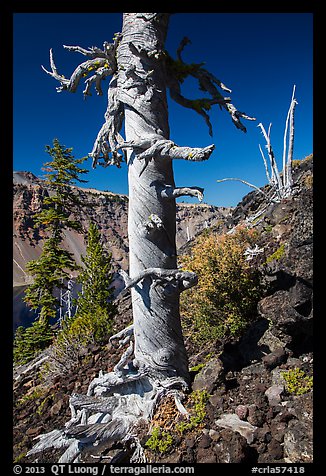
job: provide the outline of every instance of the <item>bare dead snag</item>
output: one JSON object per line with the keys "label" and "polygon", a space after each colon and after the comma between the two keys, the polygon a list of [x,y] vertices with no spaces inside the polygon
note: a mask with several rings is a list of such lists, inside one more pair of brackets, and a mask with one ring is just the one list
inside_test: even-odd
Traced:
{"label": "bare dead snag", "polygon": [[266,142],[265,146],[267,150],[268,160],[267,160],[259,143],[259,148],[263,161],[266,175],[269,187],[266,191],[247,181],[239,178],[226,178],[217,180],[218,184],[225,181],[239,181],[245,184],[264,195],[267,203],[264,204],[263,208],[258,210],[255,215],[247,219],[248,224],[252,224],[255,221],[265,212],[270,203],[278,202],[292,195],[294,188],[292,173],[293,147],[294,143],[294,110],[297,103],[295,96],[295,91],[296,87],[294,84],[290,105],[287,116],[285,125],[283,143],[283,168],[280,174],[270,138],[272,124],[269,125],[268,131],[266,131],[262,123],[258,123],[258,127],[260,128]]}
{"label": "bare dead snag", "polygon": [[[85,49],[79,46],[65,47],[89,58],[75,69],[70,80],[58,73],[51,49],[50,56],[51,71],[44,70],[61,84],[57,92],[66,91],[75,92],[81,81],[85,80],[84,96],[89,95],[93,85],[98,95],[102,94],[101,81],[108,75],[112,76],[108,91],[108,103],[103,126],[99,132],[90,155],[94,165],[120,165],[124,159],[128,166],[129,194],[128,232],[129,236],[129,275],[124,273],[126,288],[131,290],[133,311],[133,324],[111,338],[111,342],[117,341],[121,347],[128,345],[113,371],[99,376],[90,383],[87,396],[74,395],[70,398],[71,418],[64,428],[38,437],[38,442],[28,454],[33,454],[51,447],[66,449],[58,462],[78,461],[83,449],[104,441],[134,441],[135,450],[132,461],[145,461],[133,430],[139,420],[149,421],[160,399],[165,395],[173,395],[179,412],[187,413],[181,402],[184,392],[189,390],[190,380],[187,357],[181,327],[179,305],[180,293],[197,284],[197,275],[178,269],[176,247],[176,197],[183,195],[203,197],[203,189],[199,187],[176,187],[173,175],[173,160],[203,161],[208,159],[214,150],[214,145],[198,148],[176,145],[169,137],[169,131],[166,89],[170,89],[171,97],[181,104],[194,110],[203,116],[212,135],[212,128],[207,111],[216,103],[228,112],[237,128],[246,131],[240,119],[253,119],[237,110],[229,98],[224,97],[218,90],[231,92],[221,81],[199,65],[186,65],[180,55],[188,40],[184,38],[178,49],[176,62],[163,50],[169,19],[169,13],[124,13],[122,33],[116,35],[113,44],[105,43],[102,50],[95,47]],[[211,97],[194,100],[183,98],[180,84],[189,75],[196,77],[200,87]],[[119,134],[124,123],[125,139]]]}

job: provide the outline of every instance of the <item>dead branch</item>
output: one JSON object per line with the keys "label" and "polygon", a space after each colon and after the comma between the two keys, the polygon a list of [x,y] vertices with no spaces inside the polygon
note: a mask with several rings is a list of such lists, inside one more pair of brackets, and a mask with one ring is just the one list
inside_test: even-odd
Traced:
{"label": "dead branch", "polygon": [[104,166],[113,165],[119,167],[123,157],[118,151],[121,147],[118,146],[123,143],[123,139],[120,133],[124,118],[124,107],[122,102],[120,101],[118,93],[117,78],[115,74],[111,79],[108,94],[108,106],[105,115],[105,121],[97,136],[92,150],[89,155],[93,161],[92,165],[94,169],[100,159],[104,159]]}
{"label": "dead branch", "polygon": [[[169,55],[166,60],[167,72],[167,82],[171,98],[179,104],[183,106],[194,110],[203,117],[208,127],[210,136],[212,136],[212,127],[208,113],[212,105],[217,104],[226,110],[230,115],[232,120],[236,127],[246,133],[246,127],[241,123],[240,118],[248,120],[255,120],[255,118],[251,117],[244,113],[237,110],[235,106],[231,103],[231,98],[223,96],[216,87],[217,86],[223,91],[231,93],[231,89],[227,87],[217,78],[211,73],[202,67],[202,63],[198,64],[187,64],[182,60],[181,53],[186,45],[190,43],[189,39],[185,37],[181,42],[177,50],[177,56],[178,60],[173,60]],[[207,92],[210,96],[210,98],[207,97],[193,100],[184,97],[181,93],[181,84],[187,76],[192,76],[198,80],[200,90]]]}
{"label": "dead branch", "polygon": [[[58,71],[54,62],[52,48],[50,51],[50,57],[51,71],[48,71],[43,65],[41,66],[44,71],[52,77],[61,83],[61,87],[57,88],[57,91],[60,92],[64,90],[68,90],[70,92],[75,92],[77,89],[81,80],[89,75],[90,73],[100,69],[100,73],[97,77],[102,79],[108,75],[112,75],[115,71],[115,67],[108,62],[110,61],[106,58],[94,58],[86,61],[77,66],[69,79],[65,78],[65,76],[58,73]],[[86,87],[84,91],[84,95],[89,94],[89,87],[86,82]],[[101,95],[102,94],[101,89],[98,89],[98,85],[96,82],[96,89],[98,94]],[[92,79],[91,83],[95,81]]]}
{"label": "dead branch", "polygon": [[197,197],[200,202],[203,200],[203,195],[204,189],[199,187],[175,187],[168,185],[166,185],[162,184],[160,188],[158,186],[159,192],[162,198],[167,198],[167,199],[180,197],[183,196],[188,196]]}
{"label": "dead branch", "polygon": [[177,286],[177,289],[181,292],[197,284],[198,280],[197,276],[194,272],[182,271],[178,269],[172,269],[174,270],[159,268],[148,268],[141,272],[139,275],[132,279],[122,270],[119,271],[123,277],[125,282],[125,289],[122,291],[123,293],[129,289],[136,286],[139,282],[146,278],[150,278],[153,282],[164,283],[172,283]]}
{"label": "dead branch", "polygon": [[219,183],[227,181],[239,181],[250,187],[263,194],[266,198],[270,199],[270,197],[260,188],[255,185],[248,182],[242,179],[238,178],[235,178],[231,177],[233,178],[225,178],[217,180],[215,181]]}
{"label": "dead branch", "polygon": [[172,159],[180,159],[192,161],[203,161],[208,159],[215,148],[214,144],[203,148],[181,147],[175,144],[172,140],[163,139],[155,142],[152,146],[147,148],[144,152],[138,154],[137,158],[140,160],[149,160],[153,158]]}

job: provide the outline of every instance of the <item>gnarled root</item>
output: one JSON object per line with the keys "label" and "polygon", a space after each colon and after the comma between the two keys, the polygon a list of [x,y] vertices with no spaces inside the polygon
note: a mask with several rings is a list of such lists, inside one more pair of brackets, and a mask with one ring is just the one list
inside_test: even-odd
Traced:
{"label": "gnarled root", "polygon": [[[186,411],[181,402],[187,389],[187,384],[182,378],[169,375],[168,371],[156,371],[152,369],[136,369],[130,361],[133,348],[132,340],[113,372],[102,373],[90,383],[87,395],[73,394],[70,398],[71,419],[66,423],[63,429],[44,434],[37,437],[38,441],[28,453],[30,455],[38,453],[50,448],[65,449],[58,463],[78,462],[83,450],[98,446],[101,443],[111,444],[117,442],[129,445],[133,450],[130,462],[144,462],[144,457],[135,428],[141,421],[150,422],[159,401],[166,395],[173,395],[178,409],[183,415]],[[130,328],[112,337],[123,337],[127,334],[130,339]]]}

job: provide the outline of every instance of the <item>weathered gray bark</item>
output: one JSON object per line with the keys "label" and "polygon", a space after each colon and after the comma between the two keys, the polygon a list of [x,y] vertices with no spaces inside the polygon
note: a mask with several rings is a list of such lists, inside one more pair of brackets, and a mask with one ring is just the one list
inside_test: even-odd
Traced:
{"label": "weathered gray bark", "polygon": [[[111,441],[131,438],[131,427],[141,418],[149,420],[159,399],[168,393],[174,395],[177,408],[186,414],[181,402],[183,392],[189,388],[188,362],[180,324],[179,303],[180,293],[198,282],[195,274],[178,269],[175,237],[176,231],[176,198],[183,194],[203,198],[203,189],[193,186],[175,187],[172,164],[173,159],[200,161],[208,159],[215,145],[202,148],[179,147],[169,139],[169,131],[166,89],[170,89],[171,97],[202,115],[211,130],[207,111],[212,104],[218,104],[229,112],[236,127],[246,131],[239,118],[251,119],[232,105],[229,98],[224,98],[218,91],[215,85],[230,92],[221,82],[199,65],[185,65],[181,58],[182,49],[190,41],[184,38],[177,52],[178,60],[174,62],[164,49],[169,13],[123,13],[123,32],[116,36],[113,44],[104,43],[103,50],[97,48],[65,47],[92,58],[76,68],[69,80],[59,74],[50,53],[51,72],[44,70],[62,84],[58,91],[67,90],[73,93],[89,68],[96,71],[86,82],[85,95],[90,94],[90,86],[94,83],[97,93],[102,94],[100,79],[112,74],[108,94],[108,105],[103,126],[99,132],[90,156],[95,164],[120,166],[124,155],[128,164],[129,196],[129,275],[123,273],[127,289],[132,289],[133,325],[110,338],[121,346],[129,344],[113,372],[99,376],[90,383],[87,397],[73,394],[70,401],[72,416],[65,429],[41,435],[30,455],[49,447],[67,448],[59,462],[75,461],[84,447],[105,440]],[[212,99],[188,100],[181,95],[180,85],[184,78],[185,71],[198,79],[201,89],[209,93]],[[125,121],[125,140],[119,133]],[[135,445],[139,459],[139,446]]]}
{"label": "weathered gray bark", "polygon": [[[124,103],[126,142],[144,140],[155,143],[159,140],[169,140],[169,130],[164,69],[159,66],[160,57],[153,52],[162,52],[167,29],[168,19],[167,13],[151,20],[139,14],[125,13],[121,42],[117,51],[117,59],[120,70],[118,82],[120,100]],[[135,150],[128,150],[129,210],[128,226],[129,246],[130,277],[134,278],[148,268],[177,269],[177,259],[175,239],[176,227],[176,207],[174,198],[166,199],[159,194],[158,184],[174,185],[172,159],[149,156],[147,165],[137,157]],[[183,340],[179,312],[179,289],[166,293],[166,284],[162,282],[155,286],[155,277],[147,276],[132,289],[132,296],[135,346],[134,350],[136,365],[141,368],[149,367],[166,372],[170,376],[181,376],[188,380],[188,370],[187,357]],[[127,84],[129,71],[133,71],[138,77],[139,87]],[[150,78],[146,84],[146,77]]]}

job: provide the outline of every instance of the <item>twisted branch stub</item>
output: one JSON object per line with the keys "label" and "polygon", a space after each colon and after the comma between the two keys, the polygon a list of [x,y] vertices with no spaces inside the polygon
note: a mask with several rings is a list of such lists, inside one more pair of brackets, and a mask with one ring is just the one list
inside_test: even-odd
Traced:
{"label": "twisted branch stub", "polygon": [[[175,291],[181,292],[194,286],[198,283],[198,279],[197,275],[193,272],[176,269],[148,268],[141,272],[139,275],[132,279],[128,275],[125,271],[121,270],[119,272],[123,278],[125,282],[125,287],[122,292],[123,294],[129,289],[135,286],[142,280],[146,278],[150,278],[155,286],[155,282],[163,284],[172,284]],[[168,289],[168,294],[170,291]]]}

